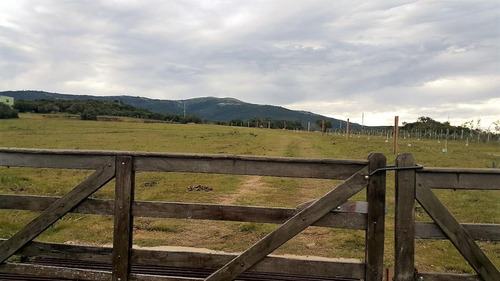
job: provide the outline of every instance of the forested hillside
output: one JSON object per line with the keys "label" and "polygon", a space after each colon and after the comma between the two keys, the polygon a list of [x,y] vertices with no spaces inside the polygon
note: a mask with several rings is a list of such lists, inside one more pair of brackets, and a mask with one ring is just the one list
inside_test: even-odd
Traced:
{"label": "forested hillside", "polygon": [[187,116],[157,113],[144,109],[137,108],[133,106],[125,104],[119,101],[89,100],[32,100],[28,101],[20,100],[15,102],[14,108],[20,112],[39,113],[64,113],[77,114],[81,116],[81,119],[88,120],[97,120],[97,115],[132,117],[137,118],[157,120],[180,123],[187,123],[192,122],[197,123],[201,123],[201,119],[195,116]]}
{"label": "forested hillside", "polygon": [[[332,124],[332,129],[346,128],[346,122],[333,118],[304,111],[296,111],[277,106],[252,104],[231,98],[224,98],[206,97],[183,100],[164,100],[152,99],[135,96],[98,96],[62,94],[27,90],[25,91],[5,91],[0,93],[2,95],[14,97],[16,101],[21,100],[35,100],[46,99],[69,100],[94,100],[118,102],[158,113],[174,115],[184,115],[184,111],[188,115],[193,115],[202,119],[222,123],[231,123],[232,120],[240,120],[247,123],[253,120],[287,120],[291,123],[299,122],[302,128],[306,128],[309,121],[314,129],[319,129],[316,122],[318,120],[324,120]],[[351,123],[351,129],[355,130],[361,127],[359,124]]]}

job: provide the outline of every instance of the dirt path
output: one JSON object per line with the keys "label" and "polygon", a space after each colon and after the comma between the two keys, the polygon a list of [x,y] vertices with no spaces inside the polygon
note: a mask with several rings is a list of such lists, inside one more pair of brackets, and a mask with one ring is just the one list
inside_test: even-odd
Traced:
{"label": "dirt path", "polygon": [[228,196],[223,197],[219,203],[223,205],[230,205],[236,203],[236,201],[240,198],[244,197],[246,195],[252,194],[258,192],[259,190],[267,187],[266,184],[261,181],[262,176],[247,176],[243,182],[241,186],[236,193],[230,194],[226,195]]}

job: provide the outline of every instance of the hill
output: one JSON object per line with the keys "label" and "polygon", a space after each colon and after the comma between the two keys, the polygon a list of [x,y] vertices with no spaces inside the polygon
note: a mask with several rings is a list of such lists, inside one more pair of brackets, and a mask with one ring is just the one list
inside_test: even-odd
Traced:
{"label": "hill", "polygon": [[[64,94],[27,90],[25,91],[6,91],[0,92],[0,95],[10,96],[17,100],[61,99],[76,100],[93,100],[116,101],[136,107],[146,109],[154,112],[166,114],[184,114],[184,108],[187,115],[194,115],[202,119],[214,121],[225,121],[238,120],[247,121],[255,118],[263,120],[287,120],[300,121],[305,129],[306,128],[309,121],[313,128],[317,128],[315,120],[324,120],[331,123],[333,129],[346,128],[346,122],[341,120],[305,111],[299,111],[287,109],[279,106],[254,104],[248,103],[232,98],[226,98],[206,97],[183,100],[165,100],[153,99],[136,96],[103,96],[81,95]],[[361,125],[354,123],[349,124],[353,130],[359,129]]]}

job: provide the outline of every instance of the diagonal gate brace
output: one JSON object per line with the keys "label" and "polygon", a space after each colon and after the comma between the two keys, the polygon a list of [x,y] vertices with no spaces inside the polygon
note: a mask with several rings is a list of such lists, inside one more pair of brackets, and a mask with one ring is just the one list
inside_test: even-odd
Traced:
{"label": "diagonal gate brace", "polygon": [[496,281],[500,280],[500,273],[495,266],[478,246],[468,232],[453,216],[428,187],[419,185],[416,189],[416,198],[429,215],[439,226],[462,255],[480,276],[486,281]]}
{"label": "diagonal gate brace", "polygon": [[92,175],[50,206],[37,217],[16,233],[10,238],[0,245],[0,263],[3,263],[17,251],[40,234],[76,206],[115,177],[115,165],[114,161],[109,163],[106,163],[96,170]]}
{"label": "diagonal gate brace", "polygon": [[239,275],[257,263],[282,245],[305,229],[367,186],[368,183],[364,176],[368,174],[368,166],[357,172],[349,178],[288,220],[278,228],[270,233],[251,247],[205,279],[205,281],[222,281],[233,280]]}

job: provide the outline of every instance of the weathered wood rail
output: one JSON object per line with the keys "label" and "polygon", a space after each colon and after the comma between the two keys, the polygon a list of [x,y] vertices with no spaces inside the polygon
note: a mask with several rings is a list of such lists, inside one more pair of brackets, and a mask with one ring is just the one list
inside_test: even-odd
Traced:
{"label": "weathered wood rail", "polygon": [[[376,280],[382,280],[384,240],[385,184],[385,170],[368,177],[371,172],[386,166],[385,156],[373,153],[365,160],[304,159],[219,155],[174,154],[137,152],[45,150],[0,148],[0,166],[66,169],[81,169],[96,170],[93,174],[62,197],[0,195],[0,209],[13,209],[39,211],[40,215],[14,235],[0,244],[0,272],[30,274],[54,278],[69,278],[83,280],[204,280],[199,278],[190,278],[171,276],[155,276],[131,273],[131,264],[165,265],[192,268],[207,268],[215,270],[206,280],[233,280],[245,271]],[[317,200],[300,209],[165,202],[143,202],[134,200],[135,173],[144,171],[163,172],[202,173],[331,179],[344,180],[342,183]],[[199,253],[170,251],[151,251],[132,248],[133,240],[133,217],[173,218],[273,223],[282,225],[240,255]],[[361,230],[366,231],[365,262],[338,262],[303,259],[291,259],[267,255],[310,225]],[[36,242],[32,240],[66,214],[71,212],[87,214],[114,215],[113,248]],[[108,262],[112,262],[112,271],[86,270],[7,262],[12,255],[35,257],[55,257]],[[115,200],[92,199],[88,197],[115,178]],[[367,202],[346,201],[365,187],[367,191]]]}
{"label": "weathered wood rail", "polygon": [[[475,280],[496,281],[500,280],[500,275],[499,271],[478,246],[475,241],[479,240],[486,241],[500,241],[500,224],[462,224],[458,222],[432,191],[432,189],[477,190],[500,190],[500,169],[460,169],[438,168],[425,168],[423,169],[415,169],[401,170],[396,172],[395,266],[395,274],[396,280],[407,281],[421,277],[425,280]],[[415,254],[414,239],[449,239],[475,271],[478,275],[425,273],[415,271],[414,258]],[[435,222],[415,222],[415,204],[416,200]],[[396,167],[415,167],[415,162],[411,154],[402,154],[397,157]]]}
{"label": "weathered wood rail", "polygon": [[[372,154],[365,160],[305,159],[220,155],[170,154],[137,152],[46,150],[0,148],[0,166],[66,169],[85,169],[96,171],[62,197],[15,195],[0,195],[0,209],[28,210],[41,212],[39,216],[10,238],[0,240],[0,273],[29,274],[51,278],[69,278],[81,280],[233,280],[244,272],[255,273],[294,274],[304,276],[348,278],[370,280],[382,280],[384,241],[385,171],[372,172],[387,165],[382,154]],[[482,190],[500,190],[500,171],[495,169],[462,169],[425,168],[396,170],[396,203],[395,272],[396,280],[415,280],[422,276],[426,280],[500,280],[499,271],[479,248],[474,241],[500,241],[500,225],[459,223],[433,193],[431,189]],[[144,171],[164,172],[201,173],[335,179],[345,181],[322,197],[302,208],[285,208],[168,202],[147,202],[134,200],[135,173]],[[274,223],[282,225],[240,255],[199,253],[176,251],[153,251],[133,248],[133,217],[169,218]],[[338,262],[268,256],[275,249],[311,225],[318,226],[362,230],[366,232],[365,262]],[[110,215],[115,218],[113,247],[103,247],[35,242],[37,236],[67,213]],[[424,273],[415,271],[414,256],[414,239],[449,239],[474,269],[478,275]],[[68,258],[86,261],[111,263],[112,271],[6,262],[12,256]],[[209,269],[213,273],[205,278],[151,275],[131,272],[131,265],[171,266],[175,267]],[[88,197],[115,178],[115,200],[92,199]],[[419,202],[435,222],[415,222],[415,202]],[[416,166],[412,155],[402,154],[397,158],[396,167],[409,168]],[[367,202],[353,202],[346,199],[367,187]]]}

